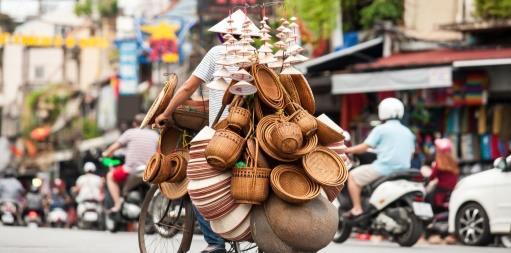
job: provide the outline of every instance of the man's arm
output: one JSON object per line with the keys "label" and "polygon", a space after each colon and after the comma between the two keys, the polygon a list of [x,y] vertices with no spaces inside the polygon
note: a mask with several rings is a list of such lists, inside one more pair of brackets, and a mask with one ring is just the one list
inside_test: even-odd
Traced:
{"label": "man's arm", "polygon": [[119,150],[124,145],[120,144],[122,143],[116,142],[115,143],[108,147],[102,154],[103,156],[108,157],[112,156],[113,155],[115,151]]}
{"label": "man's arm", "polygon": [[191,75],[183,85],[176,93],[163,113],[158,116],[155,121],[156,125],[159,126],[165,125],[164,122],[170,120],[173,113],[177,107],[185,102],[198,88],[204,81],[194,75]]}
{"label": "man's arm", "polygon": [[367,152],[368,149],[372,147],[365,143],[361,143],[361,144],[356,145],[352,147],[347,148],[345,152],[351,154],[359,154]]}

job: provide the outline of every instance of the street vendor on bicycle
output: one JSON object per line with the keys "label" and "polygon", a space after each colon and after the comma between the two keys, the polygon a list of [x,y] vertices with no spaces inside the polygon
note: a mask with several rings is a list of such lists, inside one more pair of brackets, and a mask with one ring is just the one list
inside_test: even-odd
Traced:
{"label": "street vendor on bicycle", "polygon": [[[180,89],[179,88],[163,113],[157,116],[155,122],[157,126],[162,127],[168,124],[172,125],[172,115],[178,106],[182,105],[202,84],[211,82],[214,78],[213,73],[221,67],[217,63],[223,56],[226,50],[225,46],[217,45],[210,49],[196,68]],[[208,246],[202,253],[221,253],[226,252],[225,247],[225,242],[220,236],[213,232],[210,225],[194,206],[194,211],[200,227]],[[209,103],[209,125],[212,126],[222,104],[222,98],[228,87],[219,87],[217,83],[208,85]],[[219,40],[223,42],[222,34],[228,33],[227,29],[229,25],[227,20],[232,19],[237,29],[232,34],[236,36],[241,34],[241,25],[246,19],[245,13],[242,15],[233,15],[223,20],[208,30],[217,33]],[[220,118],[227,117],[227,111],[226,109]],[[227,69],[232,73],[238,69],[232,66],[232,69]]]}

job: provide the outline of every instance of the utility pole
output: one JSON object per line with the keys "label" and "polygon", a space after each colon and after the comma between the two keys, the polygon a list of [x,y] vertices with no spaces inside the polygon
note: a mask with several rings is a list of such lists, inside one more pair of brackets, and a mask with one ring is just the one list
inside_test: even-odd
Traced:
{"label": "utility pole", "polygon": [[38,16],[42,16],[43,12],[43,9],[42,4],[43,0],[38,0]]}

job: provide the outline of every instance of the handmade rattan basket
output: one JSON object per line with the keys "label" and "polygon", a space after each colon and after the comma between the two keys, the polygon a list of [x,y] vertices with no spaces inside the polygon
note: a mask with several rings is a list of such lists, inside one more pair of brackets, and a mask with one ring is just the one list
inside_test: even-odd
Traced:
{"label": "handmade rattan basket", "polygon": [[179,182],[186,178],[186,171],[188,164],[188,160],[190,159],[189,150],[185,149],[179,149],[174,152],[171,161],[172,174],[168,180],[166,181],[171,182]]}
{"label": "handmade rattan basket", "polygon": [[239,97],[238,96],[234,102],[233,100],[233,102],[229,108],[229,112],[227,118],[227,122],[228,126],[238,130],[245,129],[250,124],[251,120],[251,113],[249,110],[242,107],[243,103],[243,99]]}
{"label": "handmade rattan basket", "polygon": [[144,172],[143,179],[145,182],[152,183],[155,179],[159,173],[162,157],[163,156],[159,153],[155,153],[150,159],[148,163]]}
{"label": "handmade rattan basket", "polygon": [[257,159],[259,151],[258,152],[259,146],[256,140],[255,159],[248,159],[248,166],[243,168],[234,168],[231,187],[232,194],[237,203],[254,204],[260,204],[268,198],[269,190],[269,185],[271,169],[258,167]]}
{"label": "handmade rattan basket", "polygon": [[282,121],[284,122],[279,122],[275,124],[272,131],[267,131],[267,134],[271,134],[271,141],[278,151],[287,154],[292,154],[302,147],[303,143],[303,138],[302,133],[300,127],[295,123]]}
{"label": "handmade rattan basket", "polygon": [[271,186],[273,191],[278,197],[287,202],[295,204],[302,204],[317,197],[320,193],[320,186],[308,178],[301,168],[293,165],[279,165],[272,170],[271,177]]}
{"label": "handmade rattan basket", "polygon": [[257,95],[260,100],[266,105],[275,109],[282,109],[285,104],[282,86],[279,79],[277,75],[274,71],[269,68],[265,66],[260,64],[253,67],[252,70],[252,75],[254,78],[254,82],[258,90]]}
{"label": "handmade rattan basket", "polygon": [[246,139],[242,137],[238,134],[228,129],[220,129],[215,132],[215,134],[209,143],[205,151],[206,158],[208,163],[213,167],[218,170],[222,171],[228,168],[232,168],[233,166],[240,156],[242,152],[245,145]]}
{"label": "handmade rattan basket", "polygon": [[303,135],[308,138],[315,134],[316,134],[318,126],[316,119],[316,118],[298,104],[296,103],[290,103],[289,106],[293,112],[289,117],[289,121],[297,124],[300,128]]}
{"label": "handmade rattan basket", "polygon": [[306,173],[311,179],[320,184],[326,186],[337,187],[345,183],[347,179],[348,175],[348,171],[343,162],[341,158],[334,152],[324,147],[318,146],[312,151],[306,155],[302,159],[302,163]]}

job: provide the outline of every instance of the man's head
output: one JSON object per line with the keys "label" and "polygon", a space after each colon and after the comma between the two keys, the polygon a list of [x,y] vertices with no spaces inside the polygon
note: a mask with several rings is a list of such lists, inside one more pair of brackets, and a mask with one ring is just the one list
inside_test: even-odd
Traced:
{"label": "man's head", "polygon": [[96,170],[96,165],[92,162],[86,162],[84,165],[84,172],[87,173],[94,173]]}
{"label": "man's head", "polygon": [[394,119],[400,119],[403,117],[404,113],[404,106],[402,102],[398,99],[396,98],[387,98],[380,102],[380,103],[378,107],[378,115],[380,120],[383,121]]}
{"label": "man's head", "polygon": [[145,117],[145,115],[141,113],[140,113],[136,115],[135,116],[133,120],[133,127],[136,128],[140,127],[140,126],[142,123]]}

